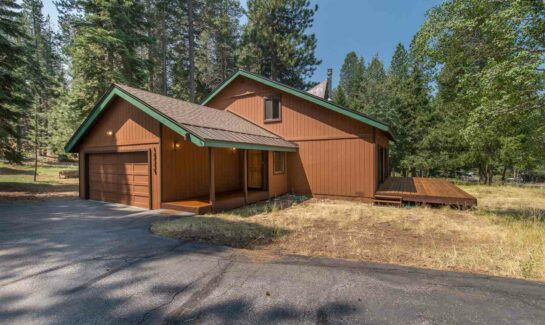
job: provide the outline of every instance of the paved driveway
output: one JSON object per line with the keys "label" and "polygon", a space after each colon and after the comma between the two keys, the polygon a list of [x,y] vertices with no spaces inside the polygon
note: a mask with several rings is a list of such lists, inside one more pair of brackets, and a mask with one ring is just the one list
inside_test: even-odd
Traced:
{"label": "paved driveway", "polygon": [[540,283],[372,264],[292,257],[266,262],[256,262],[229,249],[180,242],[151,235],[148,230],[151,221],[164,217],[142,210],[104,203],[66,200],[26,205],[0,205],[0,323],[12,324],[77,323],[101,323],[130,324],[174,322],[253,324],[274,322],[299,323],[435,324],[440,323],[543,324],[545,320],[545,286]]}

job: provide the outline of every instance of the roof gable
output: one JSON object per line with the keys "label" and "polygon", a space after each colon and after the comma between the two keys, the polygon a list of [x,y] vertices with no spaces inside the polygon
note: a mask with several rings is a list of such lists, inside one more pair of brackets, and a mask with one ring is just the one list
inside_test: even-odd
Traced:
{"label": "roof gable", "polygon": [[101,98],[91,112],[65,146],[65,152],[72,152],[97,119],[115,97],[120,97],[180,135],[184,136],[197,146],[206,147],[223,147],[247,149],[286,151],[295,151],[298,146],[234,114],[156,94],[127,86],[114,84],[108,90]]}
{"label": "roof gable", "polygon": [[243,70],[239,70],[221,84],[212,92],[208,95],[202,103],[202,105],[206,105],[208,103],[233,81],[240,76],[247,78],[285,92],[297,97],[313,103],[319,106],[336,112],[376,128],[385,132],[392,141],[394,139],[393,135],[388,125],[362,113],[352,110],[306,92],[267,78]]}

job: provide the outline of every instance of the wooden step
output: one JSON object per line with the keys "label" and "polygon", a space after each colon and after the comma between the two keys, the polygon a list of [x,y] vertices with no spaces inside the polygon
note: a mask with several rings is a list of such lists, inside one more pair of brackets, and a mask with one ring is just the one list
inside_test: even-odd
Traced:
{"label": "wooden step", "polygon": [[178,211],[188,212],[196,214],[201,214],[208,213],[212,211],[212,205],[208,204],[204,205],[200,205],[182,204],[175,202],[164,202],[160,205],[162,209],[169,209],[173,210]]}
{"label": "wooden step", "polygon": [[402,197],[398,196],[386,195],[375,195],[374,198],[380,200],[386,200],[397,201],[401,202],[402,201]]}
{"label": "wooden step", "polygon": [[375,195],[373,202],[374,205],[391,205],[399,207],[403,206],[402,205],[402,197],[398,196],[388,195]]}

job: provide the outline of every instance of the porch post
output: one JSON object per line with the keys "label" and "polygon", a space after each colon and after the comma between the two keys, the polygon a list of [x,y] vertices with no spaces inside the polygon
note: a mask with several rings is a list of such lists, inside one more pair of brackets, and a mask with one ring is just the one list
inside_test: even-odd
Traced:
{"label": "porch post", "polygon": [[243,180],[244,196],[244,200],[245,204],[248,204],[248,167],[247,163],[248,157],[247,152],[249,151],[246,149],[244,149],[243,152],[244,153],[243,158],[244,163],[243,164]]}
{"label": "porch post", "polygon": [[212,205],[215,203],[215,180],[214,159],[214,152],[212,147],[209,147],[209,167],[210,181],[210,185],[209,200]]}

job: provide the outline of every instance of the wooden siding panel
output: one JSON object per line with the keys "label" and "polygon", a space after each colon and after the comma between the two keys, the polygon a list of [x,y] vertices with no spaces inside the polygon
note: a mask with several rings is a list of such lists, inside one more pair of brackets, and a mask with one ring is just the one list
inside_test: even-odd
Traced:
{"label": "wooden siding panel", "polygon": [[[377,183],[376,150],[376,142],[387,148],[390,142],[383,132],[372,127],[289,94],[284,93],[249,79],[241,78],[234,81],[206,105],[214,108],[227,110],[239,115],[299,145],[298,152],[288,154],[288,190],[295,193],[315,195],[372,198],[375,192]],[[264,123],[263,98],[272,95],[281,95],[282,122]]]}
{"label": "wooden siding panel", "polygon": [[[288,175],[287,171],[282,174],[274,174],[273,152],[269,151],[268,154],[268,162],[269,196],[270,198],[279,196],[284,194],[288,192]],[[287,153],[287,156],[289,156],[296,153]],[[287,167],[287,163],[286,161],[286,169]]]}
{"label": "wooden siding panel", "polygon": [[[344,137],[365,136],[370,137],[372,133],[372,127],[347,117],[286,93],[280,94],[276,90],[253,81],[241,78],[235,81],[209,102],[208,106],[233,112],[289,140],[313,139],[317,137]],[[263,98],[271,95],[280,95],[282,107],[282,122],[264,123]]]}
{"label": "wooden siding panel", "polygon": [[345,140],[315,141],[300,142],[298,153],[288,153],[288,189],[296,194],[350,197],[372,198],[375,190],[373,179],[373,169],[372,158],[374,154],[374,145],[369,143],[362,139],[347,139]]}
{"label": "wooden siding panel", "polygon": [[[85,147],[87,148],[94,147],[134,145],[139,144],[158,143],[160,136],[159,127],[160,129],[160,123],[129,103],[122,99],[116,98],[105,111],[101,117],[96,121],[94,125],[85,136],[80,147]],[[111,131],[112,135],[106,134]]]}
{"label": "wooden siding panel", "polygon": [[[163,125],[162,133],[163,179],[162,184],[163,202],[169,202],[209,195],[209,183],[210,177],[208,169],[208,148],[196,146],[168,128]],[[241,189],[241,150],[237,150],[220,148],[214,148],[215,156],[215,188],[217,193]],[[176,141],[180,146],[176,151],[174,146]]]}

